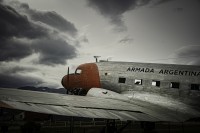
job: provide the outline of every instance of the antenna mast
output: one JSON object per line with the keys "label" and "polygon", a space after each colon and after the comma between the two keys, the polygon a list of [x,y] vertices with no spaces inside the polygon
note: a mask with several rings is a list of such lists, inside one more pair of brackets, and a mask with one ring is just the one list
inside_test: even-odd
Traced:
{"label": "antenna mast", "polygon": [[98,62],[98,58],[102,56],[95,56],[93,57],[97,60],[95,61]]}

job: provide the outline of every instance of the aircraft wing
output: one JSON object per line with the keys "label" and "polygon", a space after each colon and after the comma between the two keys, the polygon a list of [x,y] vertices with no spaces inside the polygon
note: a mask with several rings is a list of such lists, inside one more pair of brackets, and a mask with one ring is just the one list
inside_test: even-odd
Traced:
{"label": "aircraft wing", "polygon": [[81,117],[94,118],[119,119],[123,121],[129,120],[140,121],[184,121],[191,117],[195,117],[190,114],[178,113],[176,111],[168,109],[140,101],[130,102],[117,100],[115,99],[95,97],[70,95],[60,94],[41,92],[13,89],[0,88],[0,107],[29,111],[41,113],[50,114],[69,116]]}

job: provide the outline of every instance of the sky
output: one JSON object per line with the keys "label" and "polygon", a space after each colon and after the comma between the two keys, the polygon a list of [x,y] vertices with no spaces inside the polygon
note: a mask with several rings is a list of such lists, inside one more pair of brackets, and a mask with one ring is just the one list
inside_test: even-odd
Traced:
{"label": "sky", "polygon": [[67,72],[67,67],[70,66],[70,73],[74,72],[77,66],[84,63],[95,62],[94,56],[101,56],[99,60],[138,62],[159,63],[193,65],[200,65],[200,0],[0,0],[0,79],[0,87],[15,88],[25,86],[34,86],[39,87],[44,86],[54,88],[62,87],[60,82],[62,78]]}

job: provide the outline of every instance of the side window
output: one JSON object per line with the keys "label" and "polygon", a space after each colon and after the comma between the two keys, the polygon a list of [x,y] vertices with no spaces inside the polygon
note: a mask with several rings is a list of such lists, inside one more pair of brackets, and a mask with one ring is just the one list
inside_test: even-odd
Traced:
{"label": "side window", "polygon": [[142,79],[135,79],[135,85],[142,85]]}
{"label": "side window", "polygon": [[200,91],[200,85],[198,84],[191,84],[191,90],[195,90]]}
{"label": "side window", "polygon": [[125,83],[126,82],[126,78],[124,78],[120,77],[118,81],[118,83]]}
{"label": "side window", "polygon": [[152,82],[152,86],[155,86],[160,87],[160,81],[153,80]]}
{"label": "side window", "polygon": [[75,74],[81,74],[82,70],[80,69],[76,69]]}
{"label": "side window", "polygon": [[180,83],[176,82],[171,82],[170,84],[170,88],[172,88],[179,89]]}

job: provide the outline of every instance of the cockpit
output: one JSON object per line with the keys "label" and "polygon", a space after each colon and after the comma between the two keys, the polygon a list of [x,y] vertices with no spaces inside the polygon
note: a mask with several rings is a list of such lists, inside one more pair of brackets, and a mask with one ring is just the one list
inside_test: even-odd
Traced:
{"label": "cockpit", "polygon": [[80,69],[76,69],[75,71],[75,75],[76,73],[77,75],[81,74],[82,70]]}
{"label": "cockpit", "polygon": [[98,68],[96,64],[94,63],[85,63],[87,64],[83,64],[77,67],[74,74],[68,74],[64,76],[61,82],[64,88],[68,90],[66,91],[72,92],[78,89],[78,90],[82,90],[87,91],[91,88],[95,87],[99,88],[101,87],[100,82],[100,80]]}

